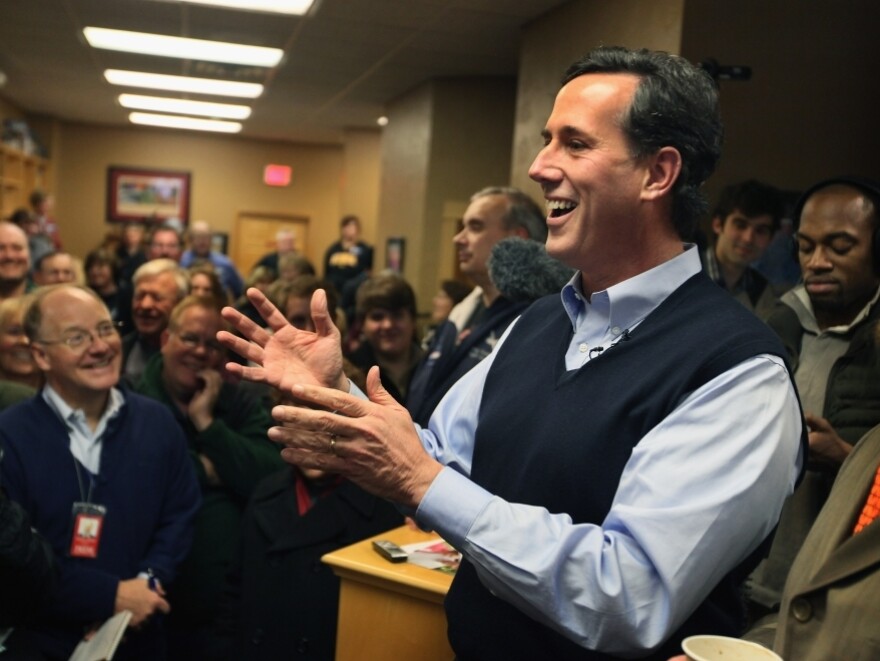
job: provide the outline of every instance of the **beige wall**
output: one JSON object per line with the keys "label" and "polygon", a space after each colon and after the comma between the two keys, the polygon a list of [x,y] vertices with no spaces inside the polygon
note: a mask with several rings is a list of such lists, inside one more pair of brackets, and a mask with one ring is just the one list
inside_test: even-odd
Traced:
{"label": "beige wall", "polygon": [[391,104],[383,142],[380,226],[378,234],[377,267],[384,266],[384,240],[393,235],[406,237],[405,275],[415,288],[419,310],[427,310],[440,281],[451,276],[455,265],[451,241],[456,221],[462,214],[472,193],[488,185],[506,185],[509,169],[516,83],[510,79],[480,79],[437,80],[422,86]]}
{"label": "beige wall", "polygon": [[615,45],[662,50],[675,53],[679,52],[684,0],[575,0],[544,16],[529,26],[524,33],[519,72],[519,83],[510,178],[511,184],[528,192],[540,200],[542,196],[538,186],[528,178],[528,169],[542,144],[541,132],[550,113],[561,77],[569,65],[591,49],[601,45]]}
{"label": "beige wall", "polygon": [[880,179],[880,134],[877,130],[876,82],[880,79],[880,59],[876,54],[876,26],[880,24],[880,4],[871,0],[816,0],[807,4],[794,0],[740,0],[730,3],[688,0],[684,24],[681,54],[696,62],[711,56],[723,64],[751,65],[754,72],[749,82],[721,82],[720,88],[726,139],[720,166],[707,187],[713,199],[723,185],[754,176],[788,189],[800,190],[818,179],[837,174],[858,173]]}
{"label": "beige wall", "polygon": [[[60,132],[57,160],[53,154],[56,179],[56,212],[65,244],[72,252],[82,255],[100,242],[110,225],[104,223],[107,166],[121,165],[189,171],[192,175],[190,219],[208,219],[216,231],[231,232],[237,213],[304,215],[310,217],[308,256],[319,268],[324,249],[338,237],[338,221],[342,213],[352,211],[363,214],[367,227],[375,227],[375,182],[378,178],[378,138],[370,132],[359,132],[352,137],[351,149],[333,146],[310,146],[168,131],[64,124]],[[263,167],[268,163],[287,164],[293,168],[292,184],[284,188],[267,187],[262,182]],[[356,179],[346,173],[346,167],[356,168]]]}
{"label": "beige wall", "polygon": [[380,271],[385,265],[385,240],[389,237],[405,237],[407,241],[403,275],[416,287],[417,301],[421,298],[417,283],[422,257],[422,248],[425,220],[424,202],[427,192],[431,144],[431,122],[433,103],[433,86],[425,84],[396,100],[388,109],[389,124],[384,129],[381,151],[381,171],[379,220],[374,258],[374,271]]}
{"label": "beige wall", "polygon": [[[337,228],[342,215],[355,214],[361,219],[363,235],[369,243],[373,243],[377,234],[380,186],[380,161],[382,133],[378,130],[346,130],[345,136],[340,208],[341,213],[335,224]],[[323,251],[318,258],[323,259]],[[321,247],[325,249],[329,243]],[[316,265],[320,270],[324,267]]]}

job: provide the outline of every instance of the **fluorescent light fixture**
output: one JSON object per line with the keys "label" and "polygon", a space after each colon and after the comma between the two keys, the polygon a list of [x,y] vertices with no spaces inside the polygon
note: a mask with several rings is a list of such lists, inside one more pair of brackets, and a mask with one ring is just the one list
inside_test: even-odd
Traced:
{"label": "fluorescent light fixture", "polygon": [[137,124],[171,128],[221,132],[228,133],[239,133],[243,126],[237,122],[210,120],[171,115],[161,115],[138,112],[134,112],[129,115],[130,122]]}
{"label": "fluorescent light fixture", "polygon": [[279,13],[293,15],[304,15],[313,4],[313,0],[181,0],[189,3],[260,12]]}
{"label": "fluorescent light fixture", "polygon": [[278,64],[284,52],[280,49],[153,34],[93,27],[85,27],[83,31],[85,38],[92,47],[110,50],[187,59],[228,63],[251,66],[273,67]]}
{"label": "fluorescent light fixture", "polygon": [[257,98],[263,93],[263,85],[255,83],[248,83],[190,77],[121,70],[109,69],[104,72],[105,79],[110,83],[115,85],[191,93],[205,94],[243,98]]}
{"label": "fluorescent light fixture", "polygon": [[130,94],[121,94],[118,99],[120,104],[123,108],[190,115],[196,115],[215,118],[243,120],[248,118],[251,113],[251,108],[241,105],[218,103],[177,99]]}

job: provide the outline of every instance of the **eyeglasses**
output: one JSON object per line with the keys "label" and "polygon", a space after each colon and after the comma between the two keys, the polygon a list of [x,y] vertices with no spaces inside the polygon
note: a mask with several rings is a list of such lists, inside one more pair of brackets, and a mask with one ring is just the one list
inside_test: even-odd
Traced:
{"label": "eyeglasses", "polygon": [[3,332],[7,335],[11,337],[19,337],[27,335],[22,325],[13,325],[6,328]]}
{"label": "eyeglasses", "polygon": [[194,350],[200,347],[204,347],[206,351],[217,354],[221,352],[225,349],[220,343],[214,340],[204,340],[197,335],[190,333],[181,333],[175,332],[180,342],[190,349]]}
{"label": "eyeglasses", "polygon": [[107,321],[99,324],[95,329],[94,333],[84,329],[73,329],[66,331],[60,339],[56,340],[46,340],[40,339],[34,341],[46,345],[59,344],[64,344],[70,349],[76,352],[83,352],[93,344],[97,338],[107,341],[118,336],[120,323]]}

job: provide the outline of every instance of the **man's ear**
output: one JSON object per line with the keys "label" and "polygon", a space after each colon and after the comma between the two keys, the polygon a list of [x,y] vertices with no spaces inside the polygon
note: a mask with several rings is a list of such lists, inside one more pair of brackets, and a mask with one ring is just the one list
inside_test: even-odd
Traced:
{"label": "man's ear", "polygon": [[712,228],[716,235],[721,235],[723,228],[723,219],[718,216],[714,216],[712,220]]}
{"label": "man's ear", "polygon": [[647,157],[647,170],[641,198],[648,200],[657,199],[670,194],[681,172],[682,162],[681,156],[677,149],[668,146],[662,148],[655,153]]}
{"label": "man's ear", "polygon": [[50,369],[50,362],[47,354],[43,346],[32,343],[29,346],[32,356],[37,366],[41,371],[45,372]]}
{"label": "man's ear", "polygon": [[509,236],[516,236],[525,239],[530,239],[527,229],[521,226],[515,226],[510,232]]}

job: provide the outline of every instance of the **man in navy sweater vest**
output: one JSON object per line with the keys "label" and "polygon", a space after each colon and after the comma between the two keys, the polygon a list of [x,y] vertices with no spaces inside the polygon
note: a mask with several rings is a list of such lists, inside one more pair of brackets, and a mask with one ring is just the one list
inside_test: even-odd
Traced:
{"label": "man in navy sweater vest", "polygon": [[[366,398],[342,376],[337,336],[320,291],[312,298],[313,334],[291,329],[278,311],[254,290],[250,295],[275,335],[229,310],[225,314],[248,339],[221,333],[224,342],[259,365],[232,368],[246,378],[271,383],[311,406],[277,408],[274,416],[292,427],[270,429],[270,437],[290,446],[283,451],[287,460],[343,474],[371,492],[392,499],[463,552],[464,559],[446,602],[450,641],[458,659],[550,659],[668,658],[691,633],[739,634],[745,625],[738,586],[756,559],[800,473],[805,441],[800,408],[780,343],[759,320],[702,274],[695,246],[683,243],[705,207],[699,189],[716,165],[722,139],[716,91],[710,77],[678,56],[603,46],[570,67],[543,132],[544,144],[529,171],[547,200],[547,253],[579,271],[560,293],[537,301],[510,327],[495,351],[451,388],[423,430],[384,391],[375,368],[368,375]],[[325,432],[305,436],[300,429]]]}

